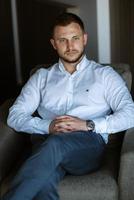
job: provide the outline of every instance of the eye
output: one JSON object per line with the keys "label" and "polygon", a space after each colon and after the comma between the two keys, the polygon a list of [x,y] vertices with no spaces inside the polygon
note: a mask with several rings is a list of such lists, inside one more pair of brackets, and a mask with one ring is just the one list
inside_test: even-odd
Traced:
{"label": "eye", "polygon": [[65,38],[60,38],[59,41],[60,43],[64,43],[66,41]]}
{"label": "eye", "polygon": [[72,38],[74,39],[72,40],[77,40],[81,39],[77,36],[76,36]]}

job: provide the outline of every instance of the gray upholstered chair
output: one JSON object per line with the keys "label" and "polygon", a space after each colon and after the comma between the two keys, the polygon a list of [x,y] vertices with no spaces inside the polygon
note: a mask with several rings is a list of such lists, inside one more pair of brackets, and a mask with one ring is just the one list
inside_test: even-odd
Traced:
{"label": "gray upholstered chair", "polygon": [[[121,200],[134,200],[134,192],[133,188],[134,182],[134,175],[133,171],[134,161],[134,129],[130,129],[125,133],[123,132],[115,134],[109,136],[109,141],[107,145],[106,153],[101,168],[97,171],[87,175],[77,176],[67,175],[61,182],[59,186],[59,192],[61,200]],[[38,144],[42,138],[37,135],[31,137],[27,134],[21,134],[17,133],[6,125],[6,120],[9,108],[13,102],[12,100],[7,100],[0,108],[0,175],[1,191],[1,195],[5,192],[9,185],[12,178],[25,159],[30,155],[32,150],[34,146]],[[113,68],[123,77],[126,82],[130,91],[131,87],[132,78],[130,70],[129,65],[123,64],[112,64]]]}

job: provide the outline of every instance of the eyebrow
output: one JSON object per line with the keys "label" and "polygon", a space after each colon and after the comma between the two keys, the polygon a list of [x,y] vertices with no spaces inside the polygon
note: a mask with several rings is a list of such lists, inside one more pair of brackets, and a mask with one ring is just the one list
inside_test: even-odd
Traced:
{"label": "eyebrow", "polygon": [[[78,37],[81,37],[83,35],[81,34],[77,35],[75,35],[70,38]],[[64,39],[68,39],[65,37],[61,37],[57,38],[57,40]]]}

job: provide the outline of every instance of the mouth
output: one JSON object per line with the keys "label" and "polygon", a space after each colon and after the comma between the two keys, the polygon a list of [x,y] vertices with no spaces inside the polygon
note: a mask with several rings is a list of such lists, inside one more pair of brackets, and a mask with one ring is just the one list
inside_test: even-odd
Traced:
{"label": "mouth", "polygon": [[74,50],[72,51],[66,51],[65,54],[66,55],[72,56],[78,53],[78,51]]}

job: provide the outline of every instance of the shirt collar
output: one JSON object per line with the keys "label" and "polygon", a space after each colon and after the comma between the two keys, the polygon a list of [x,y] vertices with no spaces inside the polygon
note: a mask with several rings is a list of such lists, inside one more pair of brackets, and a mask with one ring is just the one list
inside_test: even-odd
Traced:
{"label": "shirt collar", "polygon": [[[76,71],[81,71],[85,68],[86,68],[89,63],[89,61],[86,57],[86,55],[84,55],[84,56],[80,62],[81,63],[78,63],[76,67]],[[59,69],[62,71],[66,72],[66,69],[65,69],[63,64],[59,58]]]}

